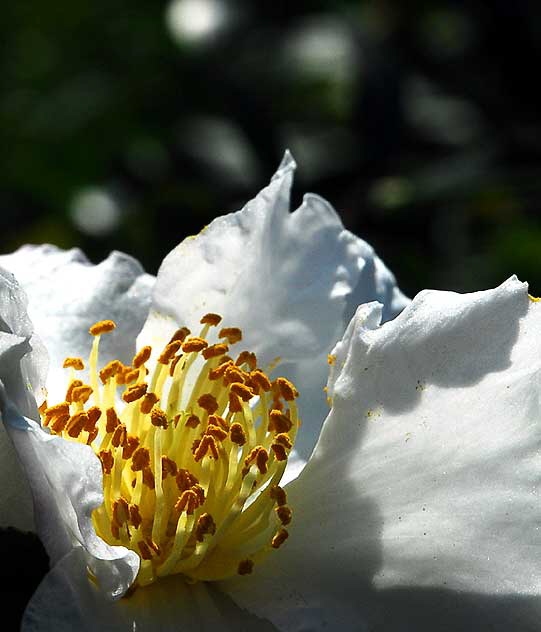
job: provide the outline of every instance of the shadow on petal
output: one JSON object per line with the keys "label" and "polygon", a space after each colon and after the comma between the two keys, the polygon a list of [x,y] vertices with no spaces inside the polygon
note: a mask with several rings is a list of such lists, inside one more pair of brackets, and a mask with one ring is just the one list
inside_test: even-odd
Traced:
{"label": "shadow on petal", "polygon": [[110,600],[86,577],[84,552],[78,547],[63,558],[44,579],[28,605],[23,619],[22,632],[37,632],[53,630],[57,632],[97,632],[113,630],[117,632],[165,632],[173,630],[182,630],[182,632],[248,631],[271,632],[276,629],[270,624],[242,610],[228,597],[220,592],[216,585],[205,583],[187,584],[178,576],[169,577],[143,589],[137,589],[131,596],[115,601]]}
{"label": "shadow on petal", "polygon": [[540,628],[541,599],[537,596],[494,595],[439,589],[409,587],[376,591],[373,596],[373,605],[369,623],[371,632],[458,632],[472,630],[498,632],[506,632],[513,630],[524,632],[538,632]]}

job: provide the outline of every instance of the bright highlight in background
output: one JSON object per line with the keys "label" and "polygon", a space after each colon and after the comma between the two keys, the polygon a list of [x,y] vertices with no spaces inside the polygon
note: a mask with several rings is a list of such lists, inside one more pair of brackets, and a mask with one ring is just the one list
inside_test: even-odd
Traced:
{"label": "bright highlight in background", "polygon": [[70,208],[71,218],[78,229],[87,234],[95,236],[102,236],[111,232],[118,226],[120,219],[120,209],[116,201],[108,191],[97,187],[91,187],[81,190],[74,196]]}
{"label": "bright highlight in background", "polygon": [[219,0],[173,0],[169,5],[166,12],[166,24],[173,38],[180,43],[201,43],[215,35],[225,24],[227,20],[227,12],[225,4]]}

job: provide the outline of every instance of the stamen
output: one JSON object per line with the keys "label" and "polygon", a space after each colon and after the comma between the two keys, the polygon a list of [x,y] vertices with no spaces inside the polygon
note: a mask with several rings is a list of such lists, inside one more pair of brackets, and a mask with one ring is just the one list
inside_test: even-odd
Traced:
{"label": "stamen", "polygon": [[[285,491],[279,486],[299,425],[295,400],[299,393],[289,380],[279,377],[273,381],[257,365],[256,354],[246,350],[240,352],[229,349],[243,338],[241,330],[233,326],[216,330],[222,319],[218,314],[209,313],[201,318],[201,331],[194,337],[185,326],[176,331],[160,353],[153,355],[151,346],[141,347],[128,366],[116,359],[99,368],[99,337],[115,328],[113,321],[100,321],[89,329],[94,338],[87,364],[78,357],[67,357],[63,367],[70,369],[65,401],[49,407],[45,401],[39,408],[43,425],[65,439],[88,444],[99,458],[103,470],[104,504],[91,515],[97,535],[110,544],[126,546],[142,557],[137,586],[148,585],[164,575],[179,573],[190,580],[216,580],[238,575],[250,575],[256,563],[285,542],[293,516]],[[89,385],[72,377],[87,365]]]}

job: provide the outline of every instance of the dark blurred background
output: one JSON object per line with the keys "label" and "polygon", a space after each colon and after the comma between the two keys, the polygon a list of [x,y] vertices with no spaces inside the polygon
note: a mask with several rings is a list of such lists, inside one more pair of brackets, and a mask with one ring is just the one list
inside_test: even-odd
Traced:
{"label": "dark blurred background", "polygon": [[[369,2],[360,0],[306,1],[192,0],[109,2],[27,0],[3,3],[0,30],[0,142],[2,158],[0,173],[0,251],[9,252],[24,243],[51,242],[65,248],[79,245],[96,263],[115,248],[133,254],[154,274],[165,254],[186,235],[196,233],[216,215],[239,208],[267,183],[288,146],[299,163],[293,202],[308,190],[322,194],[338,209],[346,226],[373,244],[411,296],[424,287],[471,290],[497,285],[513,272],[531,283],[533,293],[541,294],[540,220],[541,105],[537,88],[541,41],[541,9],[534,0]],[[26,574],[8,600],[13,611],[20,612],[47,565],[36,542],[3,533],[2,550],[18,549],[17,566],[4,565],[3,581]]]}
{"label": "dark blurred background", "polygon": [[96,262],[114,248],[133,254],[153,273],[166,253],[185,236],[197,232],[216,215],[239,208],[267,182],[288,146],[299,163],[294,202],[307,190],[320,193],[332,202],[346,226],[373,244],[410,295],[425,287],[471,290],[495,285],[514,271],[541,293],[541,268],[538,264],[541,224],[539,216],[541,140],[540,99],[536,89],[541,43],[541,10],[534,0],[370,2],[359,0],[313,1],[183,0],[92,3],[79,0],[28,0],[3,5],[0,66],[0,141],[3,163],[0,173],[1,250],[7,252],[26,242],[52,242],[62,247],[79,246]]}

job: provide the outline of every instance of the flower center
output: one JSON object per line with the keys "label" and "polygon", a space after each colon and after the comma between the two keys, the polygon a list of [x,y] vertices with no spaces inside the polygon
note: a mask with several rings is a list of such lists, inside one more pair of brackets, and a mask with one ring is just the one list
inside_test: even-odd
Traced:
{"label": "flower center", "polygon": [[137,584],[146,585],[165,575],[181,573],[191,580],[218,580],[237,574],[246,574],[273,549],[278,549],[288,536],[287,527],[292,515],[284,490],[279,486],[299,424],[295,402],[298,392],[286,378],[271,380],[257,365],[256,355],[242,350],[234,360],[226,353],[243,338],[239,328],[221,328],[213,345],[206,341],[222,319],[214,313],[201,318],[202,330],[196,338],[185,328],[177,330],[160,354],[153,354],[150,346],[140,348],[129,367],[116,360],[98,369],[98,350],[101,336],[115,330],[113,321],[102,321],[89,328],[94,340],[88,361],[89,385],[74,376],[85,367],[81,358],[66,358],[64,365],[71,373],[65,401],[49,408],[46,402],[40,407],[43,423],[54,434],[90,445],[102,462],[104,502],[91,516],[97,533],[106,542],[130,548],[139,554],[141,563]]}

